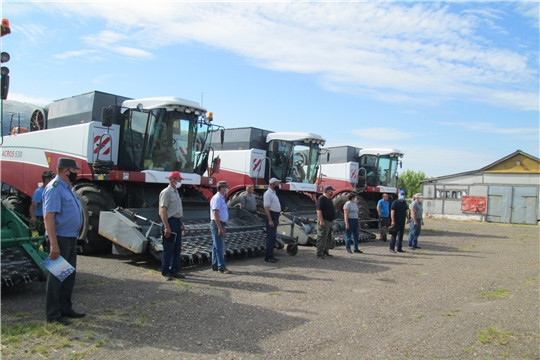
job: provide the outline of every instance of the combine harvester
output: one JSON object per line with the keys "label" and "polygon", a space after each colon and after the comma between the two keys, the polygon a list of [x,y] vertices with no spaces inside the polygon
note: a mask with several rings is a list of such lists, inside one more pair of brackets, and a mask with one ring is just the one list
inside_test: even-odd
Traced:
{"label": "combine harvester", "polygon": [[[219,172],[219,163],[213,160],[210,146],[212,133],[220,133],[223,140],[223,131],[212,123],[212,114],[195,102],[175,97],[161,97],[136,99],[95,91],[52,102],[49,106],[35,109],[31,116],[31,123],[26,126],[28,132],[3,137],[1,164],[3,191],[8,185],[12,194],[15,188],[16,200],[11,195],[9,202],[24,207],[36,188],[36,181],[46,169],[56,172],[57,158],[66,157],[76,160],[81,168],[74,186],[74,192],[80,197],[83,208],[83,228],[79,237],[82,255],[112,252],[119,255],[150,253],[160,260],[162,248],[158,211],[159,192],[168,185],[167,175],[172,171],[179,171],[184,179],[179,192],[183,202],[187,235],[183,239],[182,261],[191,263],[211,258],[212,239],[209,227],[209,200],[200,189],[215,189],[215,178],[202,176],[206,172]],[[264,248],[265,238],[264,225],[260,219],[240,209],[232,209],[226,240],[228,255],[252,254]]]}
{"label": "combine harvester", "polygon": [[[315,201],[317,192],[323,188],[317,184],[320,173],[321,157],[329,157],[330,153],[322,149],[326,141],[318,134],[299,132],[274,132],[252,127],[226,129],[223,143],[212,142],[215,153],[221,160],[220,172],[213,175],[217,181],[226,180],[230,186],[229,193],[227,198],[229,207],[238,207],[248,185],[254,186],[259,216],[264,217],[262,195],[268,188],[269,179],[274,177],[282,181],[277,193],[282,209],[276,247],[281,249],[287,244],[288,255],[296,255],[299,245],[316,246],[316,208]],[[333,236],[336,245],[344,244],[344,220],[339,220],[335,223]],[[371,237],[372,234],[362,232],[361,236]]]}
{"label": "combine harvester", "polygon": [[343,215],[343,206],[347,201],[349,194],[353,192],[358,193],[359,220],[363,223],[372,223],[378,220],[377,203],[382,197],[382,193],[388,193],[390,202],[396,198],[398,190],[397,185],[397,168],[401,166],[400,158],[404,155],[401,151],[393,149],[365,149],[349,146],[326,147],[332,154],[331,158],[323,159],[321,167],[323,175],[319,183],[322,187],[331,184],[336,190],[333,195],[335,209]]}

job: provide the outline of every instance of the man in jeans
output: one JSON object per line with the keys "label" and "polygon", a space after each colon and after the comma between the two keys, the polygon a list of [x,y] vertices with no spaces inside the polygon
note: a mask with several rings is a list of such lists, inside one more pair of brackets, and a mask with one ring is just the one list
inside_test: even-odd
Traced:
{"label": "man in jeans", "polygon": [[271,178],[269,182],[269,187],[263,196],[263,203],[265,214],[266,236],[266,249],[265,260],[266,262],[275,263],[280,260],[274,257],[273,252],[277,239],[277,228],[279,224],[279,218],[281,210],[281,207],[279,199],[277,195],[277,190],[279,189],[280,181],[276,178]]}
{"label": "man in jeans", "polygon": [[379,200],[377,204],[377,211],[379,216],[381,229],[380,235],[380,239],[386,243],[387,235],[386,230],[390,223],[390,204],[388,200],[388,194],[384,193],[382,196],[382,199]]}
{"label": "man in jeans", "polygon": [[397,241],[397,252],[403,253],[407,251],[402,250],[402,242],[404,234],[405,224],[409,222],[407,215],[408,209],[407,203],[405,200],[405,190],[400,190],[398,199],[393,201],[391,208],[391,226],[396,228],[396,233],[392,234],[390,244],[390,252],[395,254],[396,239]]}
{"label": "man in jeans", "polygon": [[421,193],[418,193],[413,196],[413,202],[410,207],[411,218],[410,219],[410,230],[408,240],[408,248],[412,250],[421,248],[417,244],[421,229],[424,224],[423,220],[422,195]]}
{"label": "man in jeans", "polygon": [[331,257],[329,251],[332,240],[332,227],[335,216],[335,209],[331,199],[334,189],[330,184],[324,188],[324,193],[318,198],[316,210],[318,219],[317,236],[317,258],[322,259],[326,256]]}
{"label": "man in jeans", "polygon": [[212,197],[210,204],[210,216],[211,220],[210,224],[211,232],[213,237],[212,254],[212,271],[218,271],[223,274],[231,274],[231,271],[227,269],[224,256],[225,248],[224,237],[226,234],[226,223],[229,218],[228,209],[225,198],[228,192],[229,187],[226,181],[219,181],[217,187],[218,192]]}

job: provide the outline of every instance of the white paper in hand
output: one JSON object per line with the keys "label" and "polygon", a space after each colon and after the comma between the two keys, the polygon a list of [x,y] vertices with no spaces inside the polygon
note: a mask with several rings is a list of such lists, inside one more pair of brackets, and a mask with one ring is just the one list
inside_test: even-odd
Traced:
{"label": "white paper in hand", "polygon": [[76,269],[61,256],[60,256],[55,260],[51,260],[49,256],[40,263],[44,266],[47,270],[61,281],[63,281],[76,270]]}

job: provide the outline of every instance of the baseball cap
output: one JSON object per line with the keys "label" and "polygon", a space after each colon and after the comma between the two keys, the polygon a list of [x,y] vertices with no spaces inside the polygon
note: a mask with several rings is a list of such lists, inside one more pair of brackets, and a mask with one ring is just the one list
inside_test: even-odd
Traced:
{"label": "baseball cap", "polygon": [[405,190],[400,190],[399,192],[400,196],[402,193],[403,195],[406,194]]}
{"label": "baseball cap", "polygon": [[281,182],[281,181],[274,177],[275,178],[271,178],[269,182],[269,184],[273,184],[275,182]]}
{"label": "baseball cap", "polygon": [[168,175],[168,179],[180,178],[178,179],[183,180],[183,177],[181,175],[178,171],[174,171],[172,172]]}
{"label": "baseball cap", "polygon": [[57,166],[60,167],[69,167],[74,168],[78,170],[81,170],[81,168],[77,166],[77,164],[75,160],[68,158],[60,158],[59,157]]}
{"label": "baseball cap", "polygon": [[331,185],[327,185],[324,189],[324,191],[326,191],[330,190],[335,191],[335,190]]}

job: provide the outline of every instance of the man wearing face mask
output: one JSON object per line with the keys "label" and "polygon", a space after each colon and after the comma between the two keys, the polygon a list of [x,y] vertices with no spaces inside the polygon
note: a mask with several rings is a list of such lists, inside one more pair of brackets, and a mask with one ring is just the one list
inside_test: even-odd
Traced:
{"label": "man wearing face mask", "polygon": [[179,172],[175,171],[168,175],[169,184],[165,189],[161,191],[159,198],[159,214],[162,221],[163,241],[162,266],[161,272],[164,277],[171,278],[185,278],[185,276],[179,273],[180,269],[180,258],[182,242],[182,236],[185,235],[185,228],[182,220],[183,216],[183,209],[182,204],[178,190],[181,186],[182,177]]}
{"label": "man wearing face mask", "polygon": [[[77,270],[77,239],[82,223],[82,208],[80,200],[72,190],[72,184],[77,178],[77,170],[81,170],[75,160],[67,158],[58,158],[57,175],[46,187],[42,196],[45,227],[49,240],[49,255],[52,260],[56,260],[61,256]],[[46,317],[48,322],[54,322],[65,325],[69,325],[69,321],[65,318],[83,318],[85,313],[78,313],[73,310],[71,298],[75,282],[76,270],[63,281],[61,281],[49,272],[46,288]]]}
{"label": "man wearing face mask", "polygon": [[413,202],[410,207],[411,218],[410,219],[410,230],[408,240],[408,248],[412,250],[421,248],[417,245],[422,226],[424,225],[423,218],[422,197],[422,193],[418,193],[413,196]]}
{"label": "man wearing face mask", "polygon": [[266,230],[266,251],[265,260],[266,262],[275,263],[280,260],[273,257],[273,252],[276,243],[277,227],[279,224],[279,218],[281,210],[281,207],[279,199],[277,195],[277,190],[279,189],[280,181],[276,178],[270,178],[270,186],[263,196],[263,204],[266,217],[265,216]]}
{"label": "man wearing face mask", "polygon": [[210,202],[210,227],[213,238],[212,255],[212,271],[218,271],[223,274],[231,274],[232,272],[226,267],[226,263],[224,255],[225,251],[225,245],[224,238],[227,233],[226,228],[226,224],[229,218],[228,209],[225,198],[228,193],[228,189],[229,187],[226,181],[220,181],[217,185],[217,193],[212,198]]}
{"label": "man wearing face mask", "polygon": [[398,199],[393,201],[391,207],[391,225],[395,228],[396,232],[392,233],[390,244],[390,252],[395,253],[396,251],[394,250],[396,243],[396,238],[397,240],[397,252],[406,252],[407,251],[402,250],[402,242],[404,234],[405,224],[409,222],[407,214],[408,210],[407,202],[405,200],[405,190],[400,190]]}

